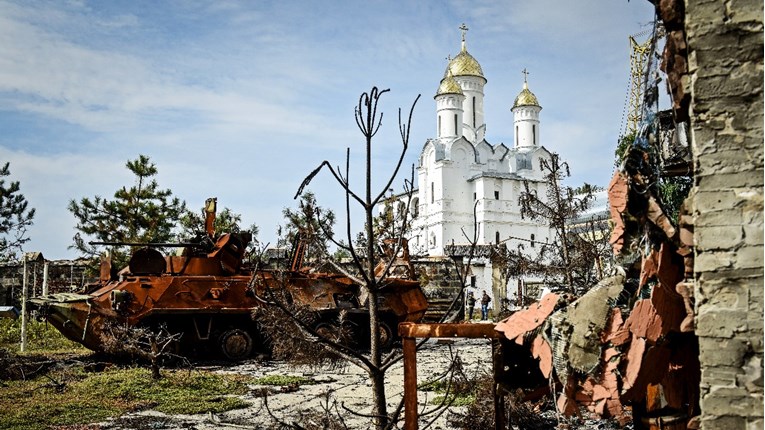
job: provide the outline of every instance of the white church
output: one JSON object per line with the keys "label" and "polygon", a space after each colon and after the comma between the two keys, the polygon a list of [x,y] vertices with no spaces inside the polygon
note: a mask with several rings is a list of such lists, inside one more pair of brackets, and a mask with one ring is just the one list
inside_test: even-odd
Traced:
{"label": "white church", "polygon": [[[449,62],[434,98],[436,107],[436,135],[426,141],[419,158],[418,185],[411,203],[412,227],[408,242],[414,254],[435,258],[454,257],[454,250],[468,244],[476,221],[478,245],[504,244],[515,249],[520,245],[530,254],[540,242],[553,240],[553,233],[543,222],[521,217],[518,200],[525,180],[541,197],[546,195],[547,186],[540,168],[540,158],[550,158],[550,152],[541,145],[540,114],[542,108],[534,94],[529,90],[525,70],[523,86],[509,110],[512,115],[514,135],[512,144],[491,144],[486,138],[487,126],[484,119],[484,90],[487,80],[479,63],[467,50],[465,35],[467,29],[463,24],[461,50]],[[496,314],[504,298],[515,299],[519,288],[524,288],[524,280],[503,278],[487,257],[473,262],[471,284],[475,285],[477,298],[484,289],[493,299],[492,304]]]}

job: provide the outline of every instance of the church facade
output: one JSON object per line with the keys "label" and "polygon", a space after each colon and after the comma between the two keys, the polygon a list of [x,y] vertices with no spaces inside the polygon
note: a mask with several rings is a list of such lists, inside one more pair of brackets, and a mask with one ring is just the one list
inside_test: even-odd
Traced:
{"label": "church facade", "polygon": [[[547,189],[540,166],[540,158],[550,158],[550,152],[541,145],[540,114],[542,108],[534,94],[530,90],[525,76],[522,89],[509,109],[514,126],[513,143],[492,144],[486,138],[486,124],[484,120],[484,91],[487,80],[479,63],[467,50],[463,25],[461,51],[450,59],[434,98],[436,110],[436,135],[425,142],[419,157],[417,172],[418,187],[411,203],[412,226],[409,238],[410,247],[415,254],[436,258],[455,258],[454,250],[469,244],[475,232],[478,246],[502,244],[515,249],[519,247],[532,254],[537,244],[553,239],[553,234],[544,222],[521,217],[519,195],[524,189],[524,180],[540,196],[545,196]],[[499,311],[503,299],[516,297],[518,288],[523,288],[523,280],[507,280],[486,256],[473,261],[471,283],[479,293],[484,289],[492,296],[495,311]]]}

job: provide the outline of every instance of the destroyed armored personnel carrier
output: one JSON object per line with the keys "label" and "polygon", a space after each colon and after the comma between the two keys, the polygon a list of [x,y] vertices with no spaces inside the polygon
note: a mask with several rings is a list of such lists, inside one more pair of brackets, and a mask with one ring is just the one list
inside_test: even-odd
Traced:
{"label": "destroyed armored personnel carrier", "polygon": [[[134,252],[127,267],[112,275],[108,261],[102,261],[100,282],[86,286],[80,294],[64,293],[30,299],[37,312],[67,337],[94,351],[104,351],[110,327],[116,324],[131,327],[166,328],[168,332],[181,335],[175,350],[182,355],[219,355],[234,360],[246,358],[254,351],[265,347],[265,342],[252,315],[254,308],[268,305],[265,296],[266,289],[286,289],[291,300],[308,307],[316,313],[317,326],[337,320],[340,313],[356,322],[353,326],[361,331],[369,329],[368,314],[360,288],[349,277],[332,273],[315,273],[302,269],[303,247],[299,241],[293,249],[290,267],[285,270],[255,269],[244,264],[246,244],[250,241],[250,233],[228,233],[220,235],[213,241],[212,221],[215,215],[214,200],[207,208],[207,233],[210,240],[199,243],[174,244],[183,248],[181,255],[164,255],[156,249],[170,244],[145,244]],[[381,292],[381,343],[388,346],[393,342],[398,322],[421,320],[427,308],[427,301],[416,280],[398,276],[387,280]],[[109,245],[137,245],[133,244],[103,243]],[[362,338],[364,332],[359,332],[357,338]]]}

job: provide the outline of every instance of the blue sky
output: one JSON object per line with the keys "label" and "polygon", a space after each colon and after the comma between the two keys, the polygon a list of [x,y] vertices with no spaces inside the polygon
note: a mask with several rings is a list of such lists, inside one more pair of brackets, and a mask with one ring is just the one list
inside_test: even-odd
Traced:
{"label": "blue sky", "polygon": [[[629,35],[643,31],[653,18],[653,6],[646,0],[519,1],[128,1],[0,1],[0,161],[9,161],[12,175],[37,213],[25,251],[41,251],[49,259],[76,257],[68,248],[74,233],[74,217],[65,209],[69,200],[98,195],[108,197],[133,179],[124,165],[141,154],[149,155],[159,168],[158,181],[193,208],[201,208],[206,197],[216,196],[220,205],[243,215],[244,225],[258,224],[261,241],[274,243],[283,207],[294,206],[293,196],[304,176],[325,159],[343,166],[346,148],[351,147],[353,162],[364,153],[352,113],[360,94],[374,86],[392,89],[380,102],[385,115],[374,153],[377,172],[386,172],[399,148],[396,119],[399,106],[406,112],[418,94],[423,94],[415,109],[407,167],[415,163],[424,142],[436,132],[434,96],[449,57],[459,53],[461,23],[468,25],[467,49],[481,64],[488,82],[485,88],[487,139],[491,144],[512,143],[512,102],[524,84],[521,69],[529,69],[529,86],[541,103],[540,143],[570,162],[572,186],[587,182],[605,186],[613,171],[613,151],[620,131],[629,80]],[[325,207],[342,209],[342,195],[325,174],[310,186]],[[360,165],[351,171],[352,179],[364,175]]]}

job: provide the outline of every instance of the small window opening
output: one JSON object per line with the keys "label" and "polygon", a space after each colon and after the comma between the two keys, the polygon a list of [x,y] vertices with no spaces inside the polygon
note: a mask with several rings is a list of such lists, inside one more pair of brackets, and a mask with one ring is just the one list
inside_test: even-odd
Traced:
{"label": "small window opening", "polygon": [[536,138],[536,129],[535,125],[532,125],[532,142],[535,147],[537,143]]}
{"label": "small window opening", "polygon": [[431,203],[434,203],[434,184],[435,183],[431,182]]}
{"label": "small window opening", "polygon": [[454,131],[456,136],[459,136],[458,129],[458,117],[456,113],[454,116]]}
{"label": "small window opening", "polygon": [[499,244],[500,242],[500,232],[497,231],[495,234],[495,240],[496,244]]}
{"label": "small window opening", "polygon": [[473,124],[474,129],[476,126],[476,99],[474,96],[472,99],[472,108]]}
{"label": "small window opening", "polygon": [[494,194],[495,200],[499,200],[500,196],[500,192],[498,191],[494,191]]}
{"label": "small window opening", "polygon": [[536,235],[532,234],[530,236],[531,243],[530,245],[532,248],[535,247],[535,236]]}

